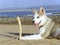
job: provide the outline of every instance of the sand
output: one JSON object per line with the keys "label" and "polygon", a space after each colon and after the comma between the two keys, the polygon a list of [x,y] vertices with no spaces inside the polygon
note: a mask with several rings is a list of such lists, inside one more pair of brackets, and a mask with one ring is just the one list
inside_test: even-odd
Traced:
{"label": "sand", "polygon": [[[35,40],[31,41],[33,40],[29,41],[25,40],[27,41],[19,40],[18,41],[19,35],[19,29],[18,25],[6,25],[0,24],[0,45],[60,45],[60,40],[54,39],[47,39],[37,40],[33,41]],[[37,33],[38,31],[36,28],[35,29],[33,25],[22,25],[23,31],[23,33]]]}

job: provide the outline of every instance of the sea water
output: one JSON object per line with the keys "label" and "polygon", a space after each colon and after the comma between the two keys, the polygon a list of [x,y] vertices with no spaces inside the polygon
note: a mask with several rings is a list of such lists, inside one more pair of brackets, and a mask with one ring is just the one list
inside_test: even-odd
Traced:
{"label": "sea water", "polygon": [[[0,12],[0,17],[11,17],[22,16],[20,17],[25,16],[32,16],[33,15],[32,11],[17,11],[13,12]],[[58,12],[60,16],[60,10],[46,10],[47,15],[53,15],[55,13],[56,14],[57,13],[58,15]]]}

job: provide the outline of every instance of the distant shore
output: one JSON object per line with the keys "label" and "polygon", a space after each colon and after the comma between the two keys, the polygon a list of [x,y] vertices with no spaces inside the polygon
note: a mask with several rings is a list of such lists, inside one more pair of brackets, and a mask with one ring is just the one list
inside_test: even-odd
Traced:
{"label": "distant shore", "polygon": [[32,9],[2,9],[4,10],[0,9],[0,12],[12,12],[23,11],[32,11]]}

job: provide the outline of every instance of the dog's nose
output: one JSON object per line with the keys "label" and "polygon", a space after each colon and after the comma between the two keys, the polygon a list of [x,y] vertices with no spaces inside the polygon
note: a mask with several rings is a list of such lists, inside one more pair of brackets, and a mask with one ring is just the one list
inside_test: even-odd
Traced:
{"label": "dog's nose", "polygon": [[34,21],[31,22],[34,23]]}

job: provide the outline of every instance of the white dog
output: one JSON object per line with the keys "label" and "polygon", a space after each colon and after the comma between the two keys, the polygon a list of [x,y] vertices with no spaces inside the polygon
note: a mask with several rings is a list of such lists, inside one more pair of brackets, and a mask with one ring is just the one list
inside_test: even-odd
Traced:
{"label": "white dog", "polygon": [[[33,10],[34,15],[33,20],[33,24],[34,22],[35,27],[39,27],[39,33],[37,34],[32,35],[28,36],[22,36],[21,39],[24,40],[34,40],[43,39],[49,36],[51,32],[52,28],[53,28],[55,23],[51,20],[53,19],[48,18],[43,7],[42,8],[41,6],[39,11]],[[57,32],[56,31],[56,33],[57,33]]]}
{"label": "white dog", "polygon": [[39,27],[39,35],[41,36],[40,39],[42,39],[48,36],[50,33],[54,25],[54,21],[53,23],[52,19],[48,18],[43,7],[41,7],[39,11],[39,12],[35,10],[32,11],[35,13],[35,14],[33,18],[33,22],[35,25],[35,27]]}
{"label": "white dog", "polygon": [[35,10],[33,10],[33,14],[34,12],[35,14],[33,18],[33,22],[35,25],[35,27],[39,27],[39,34],[41,35],[41,39],[47,37],[51,34],[53,34],[50,36],[53,36],[55,38],[59,38],[60,34],[60,28],[57,27],[55,23],[51,18],[47,17],[47,16],[43,7],[40,7],[40,8],[39,12]]}

